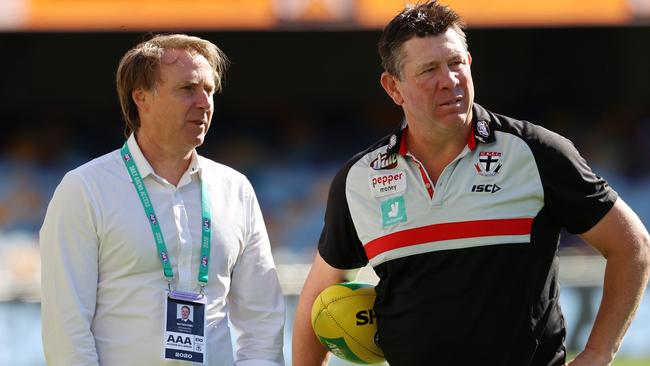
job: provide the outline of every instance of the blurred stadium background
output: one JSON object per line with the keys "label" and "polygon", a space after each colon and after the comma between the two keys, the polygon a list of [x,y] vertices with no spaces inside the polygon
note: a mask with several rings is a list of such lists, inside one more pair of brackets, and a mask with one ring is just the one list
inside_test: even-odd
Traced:
{"label": "blurred stadium background", "polygon": [[[121,54],[150,33],[177,31],[198,35],[217,43],[232,60],[223,94],[216,97],[212,130],[200,153],[246,173],[256,188],[265,217],[288,304],[285,355],[290,366],[290,337],[296,298],[314,252],[320,231],[328,185],[336,170],[346,159],[392,129],[402,115],[379,87],[380,67],[375,45],[381,28],[406,2],[398,0],[0,0],[0,68],[3,72],[0,93],[0,365],[44,365],[40,336],[40,261],[37,236],[50,196],[65,172],[90,159],[119,147],[123,140],[120,112],[114,86],[114,72]],[[466,20],[478,102],[495,111],[540,123],[572,139],[595,170],[607,179],[650,226],[650,0],[448,0]],[[562,241],[562,303],[568,323],[568,347],[575,352],[583,346],[597,307],[604,262],[575,236],[565,235]],[[614,365],[650,365],[650,295],[646,295]],[[362,277],[372,282],[372,273],[364,270]]]}

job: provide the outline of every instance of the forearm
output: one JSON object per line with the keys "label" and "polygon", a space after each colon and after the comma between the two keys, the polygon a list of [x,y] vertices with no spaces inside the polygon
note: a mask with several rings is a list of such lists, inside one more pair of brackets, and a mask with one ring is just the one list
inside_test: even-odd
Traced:
{"label": "forearm", "polygon": [[[97,286],[96,258],[77,248],[70,250],[63,242],[42,238],[41,242],[42,264],[42,281],[41,302],[43,347],[47,362],[51,365],[97,365],[98,359],[94,337],[91,331],[91,323],[94,315]],[[41,235],[47,237],[51,234],[48,230],[44,230]]]}
{"label": "forearm", "polygon": [[648,280],[648,256],[647,249],[632,254],[632,258],[622,253],[613,254],[608,258],[603,291],[603,295],[596,319],[587,343],[585,347],[585,352],[594,354],[605,362],[611,362],[618,349],[640,303]]}
{"label": "forearm", "polygon": [[294,366],[317,366],[326,365],[329,356],[324,346],[320,344],[313,330],[311,322],[311,310],[315,299],[324,289],[333,284],[341,282],[345,280],[345,271],[334,268],[328,264],[317,254],[303,287],[297,307],[294,319],[294,324],[292,342],[292,357]]}
{"label": "forearm", "polygon": [[256,360],[254,366],[275,364],[279,365],[283,363],[283,356],[282,352],[285,315],[285,308],[284,299],[275,268],[272,267],[272,263],[267,261],[263,263],[263,256],[256,259],[245,256],[241,259],[240,265],[233,272],[231,291],[228,296],[229,310],[229,318],[237,336],[235,355],[236,365],[248,365],[247,361]]}
{"label": "forearm", "polygon": [[229,319],[237,337],[235,344],[235,364],[246,366],[284,365],[283,345],[285,314],[285,306],[284,299],[263,218],[252,187],[246,180],[243,187],[244,203],[243,219],[245,228],[244,241],[244,248],[230,272],[231,276],[230,290],[227,296],[229,307]]}
{"label": "forearm", "polygon": [[[47,363],[53,365],[97,365],[98,359],[94,337],[91,331],[91,324],[94,313],[97,288],[96,281],[96,259],[90,255],[85,257],[83,251],[77,250],[72,254],[64,243],[41,239],[41,248],[43,257],[42,266],[42,287],[41,296],[42,332],[43,347]],[[84,261],[90,265],[84,266]]]}
{"label": "forearm", "polygon": [[43,306],[42,335],[43,347],[46,361],[48,365],[80,365],[87,366],[98,365],[98,358],[93,335],[89,329],[84,329],[76,324],[62,324],[56,320],[57,315]]}
{"label": "forearm", "polygon": [[596,319],[584,351],[569,364],[573,366],[590,365],[608,365],[613,359],[632,320],[644,293],[650,272],[650,236],[641,221],[623,200],[619,198],[607,214],[593,227],[581,235],[584,240],[596,248],[607,260],[604,283],[603,295]]}
{"label": "forearm", "polygon": [[314,300],[317,295],[308,294],[303,291],[300,297],[295,314],[292,341],[292,360],[294,365],[299,366],[319,366],[327,364],[328,354],[326,350],[317,339],[313,330],[311,322],[311,308]]}

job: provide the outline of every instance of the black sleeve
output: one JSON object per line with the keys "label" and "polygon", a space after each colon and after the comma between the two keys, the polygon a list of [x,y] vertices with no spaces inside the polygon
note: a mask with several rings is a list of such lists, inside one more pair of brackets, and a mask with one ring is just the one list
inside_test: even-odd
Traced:
{"label": "black sleeve", "polygon": [[346,195],[346,182],[349,170],[353,163],[349,162],[334,178],[330,187],[327,206],[325,216],[325,223],[320,237],[318,249],[321,256],[327,263],[336,268],[343,269],[353,269],[365,266],[369,262],[352,220]]}
{"label": "black sleeve", "polygon": [[576,234],[581,234],[593,227],[613,207],[618,195],[602,177],[596,175],[587,164],[585,160],[579,153],[571,141],[555,133],[538,126],[530,125],[534,132],[535,138],[529,140],[529,145],[533,151],[540,173],[545,195],[545,204],[559,223],[571,233]]}

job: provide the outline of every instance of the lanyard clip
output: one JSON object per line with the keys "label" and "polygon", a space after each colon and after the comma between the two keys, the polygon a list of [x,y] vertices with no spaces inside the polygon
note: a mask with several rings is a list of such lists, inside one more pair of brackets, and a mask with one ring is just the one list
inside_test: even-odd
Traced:
{"label": "lanyard clip", "polygon": [[199,285],[200,289],[199,292],[201,296],[205,296],[204,290],[206,285],[205,283],[200,283]]}
{"label": "lanyard clip", "polygon": [[172,289],[172,279],[174,278],[167,278],[167,281],[168,289],[170,293],[173,292]]}

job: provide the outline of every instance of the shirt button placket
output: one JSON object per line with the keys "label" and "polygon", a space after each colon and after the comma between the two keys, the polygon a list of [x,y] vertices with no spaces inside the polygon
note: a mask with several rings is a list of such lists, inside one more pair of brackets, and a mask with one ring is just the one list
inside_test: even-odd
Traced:
{"label": "shirt button placket", "polygon": [[179,287],[187,291],[191,290],[191,259],[192,255],[191,246],[191,240],[187,226],[187,214],[185,208],[183,199],[179,189],[175,189],[172,198],[173,202],[174,220],[176,228],[176,237],[179,255],[178,262]]}

